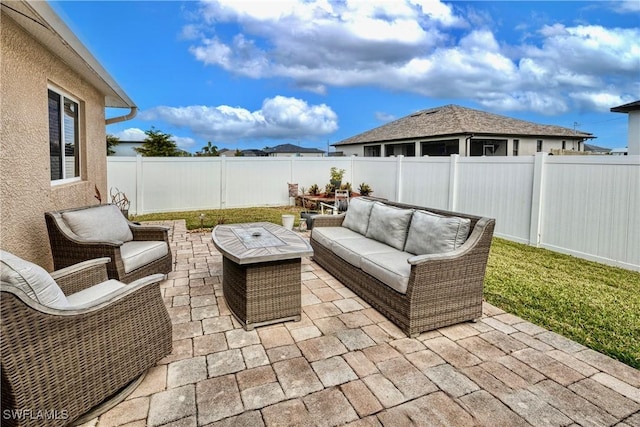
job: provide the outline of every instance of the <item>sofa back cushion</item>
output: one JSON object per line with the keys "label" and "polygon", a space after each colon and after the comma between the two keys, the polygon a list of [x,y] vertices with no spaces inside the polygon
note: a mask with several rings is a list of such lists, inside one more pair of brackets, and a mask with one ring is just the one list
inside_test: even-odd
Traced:
{"label": "sofa back cushion", "polygon": [[118,241],[125,242],[133,240],[133,235],[130,229],[127,221],[117,206],[109,204],[110,205],[101,205],[85,209],[68,211],[62,213],[62,217],[65,222],[74,233],[83,239],[95,241]]}
{"label": "sofa back cushion", "polygon": [[60,288],[48,272],[41,267],[35,264],[22,259],[6,251],[0,251],[0,281],[19,289],[26,293],[30,298],[45,306],[56,308],[64,308],[69,306],[68,300]]}
{"label": "sofa back cushion", "polygon": [[350,201],[348,210],[347,210],[345,218],[343,221],[342,226],[358,233],[364,236],[366,235],[372,208],[375,202],[373,201],[360,198],[355,198]]}
{"label": "sofa back cushion", "polygon": [[413,209],[404,209],[391,206],[379,202],[375,202],[372,208],[366,235],[366,237],[382,242],[401,251],[404,249],[407,232],[413,213]]}
{"label": "sofa back cushion", "polygon": [[449,252],[455,250],[465,242],[468,236],[470,227],[470,220],[465,218],[441,216],[431,212],[423,211],[415,211],[412,218],[404,250],[417,255],[441,253]]}

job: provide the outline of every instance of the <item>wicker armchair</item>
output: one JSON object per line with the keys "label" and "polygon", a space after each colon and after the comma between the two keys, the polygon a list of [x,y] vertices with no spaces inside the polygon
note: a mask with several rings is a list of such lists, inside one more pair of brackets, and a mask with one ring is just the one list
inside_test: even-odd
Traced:
{"label": "wicker armchair", "polygon": [[60,269],[89,259],[108,257],[112,260],[107,265],[108,277],[127,283],[152,274],[166,274],[172,271],[172,259],[168,235],[169,228],[161,226],[138,225],[126,220],[116,205],[98,205],[44,213],[45,216],[55,269]]}
{"label": "wicker armchair", "polygon": [[138,280],[128,285],[107,278],[105,266],[109,259],[90,260],[49,274],[37,265],[29,263],[6,252],[0,250],[1,284],[1,374],[3,426],[63,425],[87,421],[112,407],[127,396],[143,378],[146,371],[172,350],[172,325],[161,295],[159,282],[164,277],[158,274]]}

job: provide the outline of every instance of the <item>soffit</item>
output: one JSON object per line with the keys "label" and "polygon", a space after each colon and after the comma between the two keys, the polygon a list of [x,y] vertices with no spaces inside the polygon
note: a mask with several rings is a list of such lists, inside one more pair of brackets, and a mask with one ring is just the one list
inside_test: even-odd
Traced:
{"label": "soffit", "polygon": [[135,104],[118,84],[61,19],[46,1],[27,2],[23,1],[2,1],[2,13],[10,17],[34,38],[100,91],[105,97],[105,103],[106,107],[127,108],[135,107]]}

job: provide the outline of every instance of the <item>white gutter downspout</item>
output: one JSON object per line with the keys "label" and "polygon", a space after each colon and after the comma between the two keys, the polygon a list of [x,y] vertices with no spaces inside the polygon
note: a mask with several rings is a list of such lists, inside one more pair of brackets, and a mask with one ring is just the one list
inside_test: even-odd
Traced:
{"label": "white gutter downspout", "polygon": [[121,122],[130,120],[134,118],[137,114],[137,112],[138,108],[134,106],[135,107],[130,107],[130,111],[127,115],[110,118],[105,120],[105,125],[108,125]]}

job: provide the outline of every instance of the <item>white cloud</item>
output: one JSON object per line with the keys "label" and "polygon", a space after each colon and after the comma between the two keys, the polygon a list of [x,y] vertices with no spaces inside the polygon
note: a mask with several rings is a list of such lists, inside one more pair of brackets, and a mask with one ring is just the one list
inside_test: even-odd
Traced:
{"label": "white cloud", "polygon": [[[208,65],[216,66],[234,74],[251,78],[287,78],[300,88],[324,95],[332,87],[371,86],[449,99],[460,98],[496,108],[502,106],[548,114],[566,111],[572,108],[601,109],[602,102],[593,102],[595,93],[607,94],[610,99],[638,96],[637,77],[640,70],[640,28],[611,28],[588,24],[571,26],[547,20],[547,24],[536,28],[532,22],[510,23],[528,43],[499,40],[490,28],[500,28],[485,11],[431,0],[390,1],[386,0],[280,0],[276,2],[260,2],[245,0],[208,0],[200,3],[198,28],[202,34],[189,49],[196,59]],[[231,35],[216,31],[216,24],[237,24],[238,32]],[[625,2],[618,7],[632,12],[632,2]]]}
{"label": "white cloud", "polygon": [[160,106],[141,112],[139,117],[144,120],[160,120],[173,126],[188,128],[196,135],[204,139],[219,142],[234,142],[245,139],[273,139],[310,138],[331,133],[338,129],[337,116],[333,110],[325,104],[311,105],[301,99],[279,96],[263,100],[262,109],[252,112],[244,108],[223,105],[219,106],[196,106],[176,107]]}
{"label": "white cloud", "polygon": [[146,134],[143,130],[136,128],[129,128],[122,131],[115,133],[114,136],[118,137],[122,141],[142,141],[146,138]]}
{"label": "white cloud", "polygon": [[395,116],[389,113],[383,112],[375,112],[374,116],[376,120],[383,122],[389,122],[395,120],[396,118]]}

